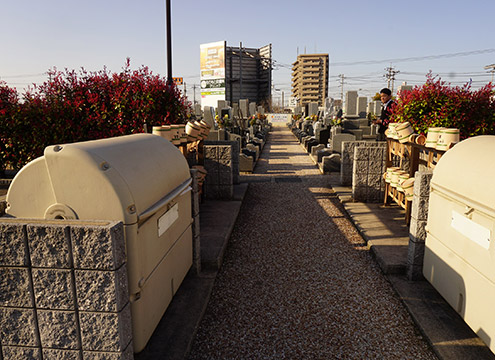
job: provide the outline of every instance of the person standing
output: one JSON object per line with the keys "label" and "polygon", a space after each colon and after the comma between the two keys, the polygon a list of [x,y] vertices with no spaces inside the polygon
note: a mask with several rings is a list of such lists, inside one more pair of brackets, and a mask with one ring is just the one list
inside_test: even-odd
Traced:
{"label": "person standing", "polygon": [[379,119],[375,120],[374,123],[379,125],[378,134],[378,141],[382,141],[386,140],[385,132],[388,127],[390,120],[390,116],[392,112],[396,105],[395,101],[392,99],[392,95],[391,90],[387,88],[383,88],[380,92],[380,97],[382,104],[382,109],[381,114]]}

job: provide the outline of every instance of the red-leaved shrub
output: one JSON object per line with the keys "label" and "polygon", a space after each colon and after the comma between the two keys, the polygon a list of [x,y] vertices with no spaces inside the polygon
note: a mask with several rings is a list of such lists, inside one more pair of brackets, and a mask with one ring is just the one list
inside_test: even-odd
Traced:
{"label": "red-leaved shrub", "polygon": [[477,135],[495,134],[495,112],[494,85],[490,83],[477,90],[471,90],[470,84],[452,87],[430,72],[427,76],[427,82],[421,86],[416,86],[412,90],[401,93],[397,100],[397,104],[391,116],[391,120],[397,122],[409,121],[416,132],[425,134],[429,127],[438,127],[459,128],[461,139]]}
{"label": "red-leaved shrub", "polygon": [[118,136],[142,132],[146,123],[149,130],[153,126],[185,122],[188,107],[184,98],[173,84],[168,84],[165,78],[153,74],[148,68],[143,66],[137,70],[131,70],[128,58],[126,64],[121,73],[111,73],[105,69],[95,72],[66,70],[62,72],[55,69],[48,71],[48,80],[40,85],[36,85],[25,93],[21,102],[16,91],[7,87],[4,83],[0,85],[0,135],[1,143],[0,170],[7,168],[19,169],[28,162],[42,155],[45,147],[49,145],[82,141]]}

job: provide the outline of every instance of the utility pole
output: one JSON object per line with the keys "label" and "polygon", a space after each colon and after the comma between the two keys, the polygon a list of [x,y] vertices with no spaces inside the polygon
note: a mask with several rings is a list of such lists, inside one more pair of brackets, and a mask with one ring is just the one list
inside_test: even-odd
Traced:
{"label": "utility pole", "polygon": [[193,105],[197,104],[196,103],[196,92],[195,94],[196,88],[196,84],[194,84],[193,87]]}
{"label": "utility pole", "polygon": [[341,89],[341,98],[342,104],[343,106],[344,98],[344,82],[345,78],[344,74],[339,74],[338,76],[340,79],[340,85],[339,85]]}
{"label": "utility pole", "polygon": [[495,68],[495,64],[490,64],[492,65],[488,65],[484,67],[485,70],[489,70],[487,71],[490,72],[492,76],[491,77],[491,83],[493,83],[494,79]]}
{"label": "utility pole", "polygon": [[167,82],[169,85],[173,83],[172,74],[172,49],[171,38],[172,40],[171,31],[171,0],[166,0],[166,14],[167,36]]}
{"label": "utility pole", "polygon": [[397,70],[391,66],[390,67],[383,69],[387,71],[387,73],[383,76],[387,78],[387,86],[391,91],[393,94],[394,82],[396,73],[397,74],[401,72]]}

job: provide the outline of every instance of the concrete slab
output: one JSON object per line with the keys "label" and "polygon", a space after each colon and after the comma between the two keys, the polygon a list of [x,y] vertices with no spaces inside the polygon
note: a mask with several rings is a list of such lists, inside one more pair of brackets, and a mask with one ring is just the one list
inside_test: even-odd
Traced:
{"label": "concrete slab", "polygon": [[378,264],[407,309],[418,328],[429,343],[439,359],[451,360],[478,359],[495,359],[495,355],[489,349],[456,312],[426,280],[410,281],[404,276],[406,263],[409,238],[409,230],[404,221],[404,210],[396,205],[386,206],[379,204],[366,204],[353,201],[351,187],[340,186],[340,178],[338,174],[329,175],[331,185],[352,221],[367,243]]}
{"label": "concrete slab", "polygon": [[332,174],[330,177],[330,183],[357,229],[366,241],[371,252],[375,257],[384,274],[406,274],[406,269],[407,255],[409,239],[409,231],[404,220],[404,212],[399,206],[384,206],[380,204],[372,204],[368,203],[354,202],[352,198],[352,191],[351,187],[345,187],[340,185],[340,178],[338,174]]}
{"label": "concrete slab", "polygon": [[178,290],[172,302],[156,328],[150,340],[143,351],[134,355],[135,360],[173,359],[176,360],[184,359],[188,354],[198,327],[207,306],[213,286],[215,278],[215,274],[197,276],[188,274]]}
{"label": "concrete slab", "polygon": [[199,276],[191,270],[182,283],[144,350],[135,356],[135,360],[147,360],[164,359],[177,360],[186,358],[195,336],[197,329],[206,309],[217,272],[221,265],[224,252],[232,231],[249,184],[245,183],[234,186],[234,201],[207,201],[200,205],[200,226],[202,271]]}
{"label": "concrete slab", "polygon": [[495,359],[495,356],[476,334],[469,328],[461,317],[448,304],[428,282],[424,281],[409,281],[401,276],[389,276],[388,278],[397,293],[410,313],[413,319],[433,349],[436,354],[440,359],[461,360]]}

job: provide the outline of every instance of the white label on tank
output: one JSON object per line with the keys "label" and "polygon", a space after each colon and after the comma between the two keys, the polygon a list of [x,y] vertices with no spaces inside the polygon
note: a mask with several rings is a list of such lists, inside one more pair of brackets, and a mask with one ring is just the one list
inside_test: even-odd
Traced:
{"label": "white label on tank", "polygon": [[489,250],[490,240],[490,230],[478,224],[459,213],[452,211],[452,219],[451,226],[460,233],[484,248]]}
{"label": "white label on tank", "polygon": [[158,219],[158,237],[159,237],[168,230],[173,223],[179,218],[179,214],[178,203],[177,203]]}

